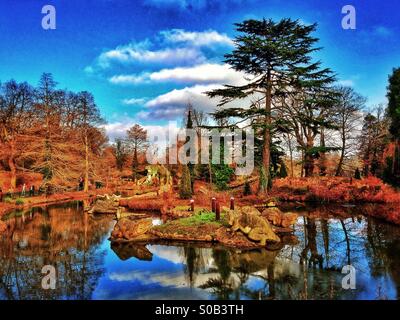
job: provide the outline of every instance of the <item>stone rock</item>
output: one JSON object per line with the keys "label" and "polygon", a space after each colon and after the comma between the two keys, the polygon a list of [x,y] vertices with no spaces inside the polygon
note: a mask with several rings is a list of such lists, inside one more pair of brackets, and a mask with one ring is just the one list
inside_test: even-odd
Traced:
{"label": "stone rock", "polygon": [[122,239],[129,240],[138,240],[138,237],[142,236],[151,229],[153,225],[151,218],[145,219],[134,220],[127,218],[121,218],[115,226],[110,237],[114,240]]}
{"label": "stone rock", "polygon": [[[236,210],[231,210],[227,212],[227,219],[229,224],[233,232],[240,231],[246,235],[249,239],[253,241],[260,242],[260,245],[265,246],[267,242],[280,242],[280,238],[275,234],[271,226],[267,220],[261,216],[258,210],[255,211],[247,209],[250,207],[244,207]],[[244,212],[243,208],[245,208]]]}
{"label": "stone rock", "polygon": [[95,202],[92,207],[89,211],[89,213],[93,213],[112,214],[116,214],[119,207],[120,196],[114,196],[116,195],[110,196],[107,195],[103,196],[98,196]]}
{"label": "stone rock", "polygon": [[282,218],[282,211],[275,207],[271,207],[273,208],[268,208],[263,211],[262,214],[270,223],[276,226],[280,226]]}
{"label": "stone rock", "polygon": [[250,206],[244,206],[241,208],[241,212],[245,213],[249,213],[259,215],[261,214],[259,210],[254,207]]}
{"label": "stone rock", "polygon": [[296,223],[298,216],[296,213],[290,213],[292,212],[284,213],[279,209],[275,207],[271,207],[273,208],[269,208],[265,209],[262,213],[262,216],[266,218],[272,225],[279,227],[286,228],[291,226]]}
{"label": "stone rock", "polygon": [[298,216],[296,213],[288,212],[289,213],[284,213],[282,217],[281,225],[284,229],[285,228],[289,227],[293,225],[297,222]]}

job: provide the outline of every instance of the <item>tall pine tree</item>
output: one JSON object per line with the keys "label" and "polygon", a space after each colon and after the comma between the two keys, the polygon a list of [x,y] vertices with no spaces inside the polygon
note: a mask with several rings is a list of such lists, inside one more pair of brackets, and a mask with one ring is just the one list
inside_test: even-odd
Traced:
{"label": "tall pine tree", "polygon": [[388,106],[387,113],[391,121],[390,132],[393,138],[395,148],[392,163],[392,173],[395,177],[395,181],[400,181],[400,68],[395,68],[389,78],[389,82],[387,95],[388,99]]}
{"label": "tall pine tree", "polygon": [[271,135],[274,124],[273,113],[273,101],[282,87],[290,84],[296,75],[313,71],[311,67],[307,67],[311,61],[311,53],[320,49],[313,46],[319,40],[310,35],[316,28],[315,24],[307,26],[290,19],[283,19],[278,22],[264,19],[262,20],[249,20],[236,24],[237,29],[240,33],[235,40],[235,48],[232,53],[225,56],[225,62],[231,65],[234,70],[245,73],[248,77],[248,84],[240,86],[227,85],[223,88],[208,92],[209,97],[222,97],[219,106],[221,107],[237,99],[247,99],[252,101],[242,108],[225,108],[216,112],[215,117],[239,117],[241,121],[259,119],[257,126],[262,132],[263,137],[261,173],[264,177],[260,176],[259,192],[266,192],[270,181],[271,143],[272,139]]}

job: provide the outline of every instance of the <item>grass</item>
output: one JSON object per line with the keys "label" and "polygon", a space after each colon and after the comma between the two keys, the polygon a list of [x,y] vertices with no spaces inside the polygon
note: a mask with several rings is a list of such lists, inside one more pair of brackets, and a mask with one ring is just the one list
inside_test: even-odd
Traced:
{"label": "grass", "polygon": [[221,215],[221,219],[220,221],[216,221],[215,213],[209,211],[204,209],[202,209],[199,213],[195,214],[192,216],[186,218],[182,218],[174,221],[184,226],[198,226],[206,224],[215,224],[220,225],[225,223],[224,216],[223,212]]}
{"label": "grass", "polygon": [[162,225],[155,227],[157,230],[164,232],[172,232],[180,234],[184,234],[188,232],[207,232],[207,230],[214,230],[222,226],[227,226],[227,223],[224,218],[224,214],[221,212],[221,220],[216,222],[215,217],[215,213],[209,211],[205,209],[201,209],[199,213],[191,216],[170,221]]}

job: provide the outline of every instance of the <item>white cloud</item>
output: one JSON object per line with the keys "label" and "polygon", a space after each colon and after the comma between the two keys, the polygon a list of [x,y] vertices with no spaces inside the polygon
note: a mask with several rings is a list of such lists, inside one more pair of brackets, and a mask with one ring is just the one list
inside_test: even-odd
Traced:
{"label": "white cloud", "polygon": [[[188,104],[192,104],[197,109],[209,113],[215,111],[217,105],[220,99],[216,98],[210,98],[204,93],[218,88],[222,88],[222,84],[214,84],[202,85],[198,84],[193,86],[180,89],[175,89],[148,101],[145,105],[148,108],[137,114],[137,117],[142,120],[159,119],[182,119]],[[227,104],[226,107],[241,107],[249,105],[251,100],[255,100],[255,96],[251,96],[247,98]]]}
{"label": "white cloud", "polygon": [[173,30],[163,31],[160,34],[168,41],[174,43],[186,43],[190,44],[194,46],[210,46],[216,44],[222,45],[233,46],[234,44],[231,38],[225,34],[222,34],[214,30],[208,30],[200,32],[194,32],[186,31],[182,29],[171,29]]}
{"label": "white cloud", "polygon": [[[126,119],[105,124],[104,128],[111,141],[115,141],[115,139],[122,138],[126,137],[126,132],[134,125],[139,123],[138,118],[140,117],[138,116],[134,118],[127,117]],[[179,130],[178,123],[172,122],[172,123],[164,126],[160,125],[141,125],[143,128],[154,135],[162,137],[167,135],[169,131],[176,134]],[[167,141],[160,141],[160,145],[165,145]]]}
{"label": "white cloud", "polygon": [[123,104],[128,105],[140,105],[144,104],[147,100],[146,98],[132,98],[130,99],[123,99],[122,102]]}
{"label": "white cloud", "polygon": [[146,82],[148,78],[147,75],[115,75],[110,78],[109,77],[109,82],[114,83],[112,84],[125,85],[131,84],[133,85],[141,83]]}
{"label": "white cloud", "polygon": [[145,83],[166,82],[189,83],[196,83],[200,84],[205,83],[237,84],[241,83],[244,84],[244,74],[231,69],[229,65],[225,64],[218,64],[204,63],[206,64],[201,64],[191,67],[181,67],[166,69],[151,73],[144,73],[137,75],[116,75],[110,78],[109,81],[114,84],[132,84],[132,85]]}
{"label": "white cloud", "polygon": [[85,72],[90,74],[100,70],[111,68],[115,64],[123,65],[158,66],[182,66],[193,65],[206,62],[207,58],[203,50],[205,48],[211,49],[222,46],[232,46],[233,42],[226,34],[220,33],[214,30],[197,31],[189,31],[181,29],[172,29],[159,32],[156,36],[151,39],[148,38],[139,42],[134,41],[127,44],[118,46],[115,48],[104,52],[99,55],[94,64],[85,68]]}
{"label": "white cloud", "polygon": [[201,52],[194,48],[168,48],[157,50],[150,50],[136,47],[134,44],[129,44],[124,46],[120,46],[115,49],[102,53],[99,58],[98,61],[99,66],[103,68],[109,68],[112,62],[116,62],[124,64],[128,64],[137,62],[151,64],[157,64],[170,65],[181,64],[196,63],[204,61],[205,58]]}
{"label": "white cloud", "polygon": [[154,118],[172,119],[183,116],[189,102],[199,109],[208,112],[214,110],[217,100],[208,98],[204,93],[222,86],[213,84],[210,85],[196,85],[192,87],[186,87],[182,89],[175,89],[167,93],[161,95],[151,100],[146,103],[147,110],[143,112],[140,116],[145,119]]}

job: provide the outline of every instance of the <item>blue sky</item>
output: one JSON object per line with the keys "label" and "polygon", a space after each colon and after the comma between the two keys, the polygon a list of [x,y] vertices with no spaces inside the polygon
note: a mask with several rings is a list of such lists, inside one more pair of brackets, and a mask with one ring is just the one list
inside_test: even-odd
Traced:
{"label": "blue sky", "polygon": [[[319,26],[316,35],[321,39],[320,44],[325,48],[315,56],[336,72],[341,83],[351,85],[368,99],[368,105],[384,102],[388,75],[394,67],[400,66],[400,3],[395,0],[380,1],[368,0],[329,1],[319,0],[232,0],[220,1],[198,0],[89,0],[85,1],[69,0],[25,0],[21,1],[1,0],[0,8],[0,82],[11,78],[36,84],[42,72],[52,72],[60,87],[76,91],[85,90],[92,92],[108,124],[107,128],[111,136],[122,134],[132,123],[139,122],[150,127],[162,124],[171,119],[181,119],[186,104],[190,101],[198,108],[211,111],[216,102],[207,99],[201,92],[224,83],[239,83],[239,77],[222,63],[224,53],[230,52],[232,48],[231,40],[235,35],[233,23],[252,18],[268,18],[277,19],[289,17],[308,23],[318,22]],[[345,30],[341,28],[342,6],[350,3],[357,9],[357,30]],[[47,4],[55,6],[57,14],[57,30],[45,30],[41,28],[42,7]]]}

